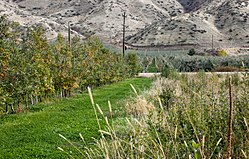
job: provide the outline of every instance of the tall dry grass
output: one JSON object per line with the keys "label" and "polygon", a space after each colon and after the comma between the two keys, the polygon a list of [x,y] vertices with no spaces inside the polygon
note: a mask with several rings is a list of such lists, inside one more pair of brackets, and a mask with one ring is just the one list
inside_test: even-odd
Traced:
{"label": "tall dry grass", "polygon": [[[132,159],[143,158],[194,158],[198,159],[227,158],[228,143],[227,134],[228,130],[229,98],[229,86],[228,77],[216,75],[207,75],[204,73],[191,76],[182,75],[179,79],[170,79],[160,78],[156,80],[150,90],[141,95],[138,95],[134,98],[128,100],[126,105],[127,115],[122,127],[126,129],[120,129],[120,124],[117,125],[106,117],[98,105],[93,104],[94,109],[98,110],[106,122],[104,130],[99,130],[101,138],[95,142],[94,146],[86,147],[82,152],[86,158],[95,158],[118,159],[128,158]],[[246,74],[241,78],[233,77],[231,82],[233,83],[233,112],[231,139],[231,150],[232,158],[247,158],[249,154],[249,130],[248,126],[249,114],[249,88],[249,80]]]}

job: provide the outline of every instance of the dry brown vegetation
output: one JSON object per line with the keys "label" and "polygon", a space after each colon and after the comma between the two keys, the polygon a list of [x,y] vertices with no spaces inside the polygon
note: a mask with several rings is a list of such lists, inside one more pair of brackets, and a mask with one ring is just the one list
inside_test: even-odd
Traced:
{"label": "dry brown vegetation", "polygon": [[[207,75],[204,73],[200,73],[192,76],[172,74],[167,78],[160,78],[155,81],[152,87],[141,96],[137,95],[135,99],[128,101],[127,113],[130,114],[123,120],[113,123],[102,113],[101,109],[97,106],[106,122],[106,128],[100,131],[102,136],[100,140],[96,140],[95,146],[82,150],[83,155],[85,153],[87,158],[194,158],[198,159],[215,158],[227,158],[230,153],[232,158],[247,158],[249,151],[249,129],[248,124],[249,118],[249,102],[247,98],[249,94],[248,89],[249,86],[248,75],[244,74],[241,79],[237,75],[233,75],[231,83],[232,91],[231,93],[233,106],[232,117],[229,117],[229,108],[231,104],[229,100],[229,77],[215,74]],[[228,130],[230,121],[232,121],[232,131]],[[230,138],[231,139],[231,152],[228,148]],[[233,138],[227,137],[229,132]]]}

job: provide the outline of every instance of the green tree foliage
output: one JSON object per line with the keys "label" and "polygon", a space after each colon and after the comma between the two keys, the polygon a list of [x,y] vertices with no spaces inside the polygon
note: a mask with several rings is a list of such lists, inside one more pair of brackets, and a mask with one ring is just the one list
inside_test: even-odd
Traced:
{"label": "green tree foliage", "polygon": [[[16,99],[19,107],[20,101],[20,96],[23,92],[20,88],[20,84],[22,84],[23,80],[24,71],[22,71],[22,66],[19,66],[21,61],[23,57],[21,56],[19,44],[19,39],[20,37],[18,29],[18,24],[13,22],[7,21],[8,20],[4,17],[0,17],[0,81],[1,81],[0,85],[2,92],[3,96],[0,97],[5,103],[3,103],[7,105],[14,102],[14,99]],[[7,106],[5,110],[8,110]]]}
{"label": "green tree foliage", "polygon": [[128,55],[126,59],[128,64],[128,68],[130,71],[130,75],[132,76],[137,75],[141,70],[142,72],[142,68],[140,64],[141,63],[138,63],[139,60],[137,55],[133,53],[132,53],[128,54]]}
{"label": "green tree foliage", "polygon": [[94,37],[89,38],[87,41],[83,42],[77,37],[73,38],[71,44],[61,35],[58,36],[55,42],[49,43],[45,37],[45,30],[40,27],[34,27],[28,28],[24,31],[21,31],[19,25],[9,21],[4,17],[0,17],[0,91],[0,112],[4,110],[5,105],[7,112],[9,107],[14,111],[13,105],[19,109],[16,110],[20,111],[24,108],[21,105],[25,103],[27,108],[31,104],[44,100],[51,96],[55,96],[66,97],[70,96],[73,91],[79,88],[83,91],[87,86],[94,87],[119,81],[134,75],[140,70],[137,56],[130,54],[126,60],[120,55],[112,53],[104,47],[98,38]]}
{"label": "green tree foliage", "polygon": [[54,59],[52,63],[53,67],[54,82],[55,88],[58,91],[63,95],[61,96],[67,97],[68,92],[72,91],[74,89],[72,88],[77,88],[77,84],[75,84],[77,77],[73,77],[72,68],[73,70],[72,63],[72,53],[68,44],[65,40],[65,39],[62,35],[58,35],[57,39],[55,43],[52,47],[52,48],[54,55]]}
{"label": "green tree foliage", "polygon": [[27,57],[20,62],[25,62],[25,69],[27,74],[25,75],[28,84],[25,88],[27,89],[25,94],[30,94],[36,96],[42,96],[54,91],[54,87],[52,81],[52,77],[50,69],[51,68],[52,60],[52,54],[49,48],[49,45],[44,35],[45,34],[44,30],[40,27],[36,27],[38,28],[29,28],[27,32],[27,37],[23,40],[22,47],[22,52],[26,55],[23,55]]}

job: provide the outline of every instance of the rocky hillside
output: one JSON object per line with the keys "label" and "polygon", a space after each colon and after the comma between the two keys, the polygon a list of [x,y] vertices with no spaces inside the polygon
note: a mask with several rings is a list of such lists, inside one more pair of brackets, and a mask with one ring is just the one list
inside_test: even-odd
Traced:
{"label": "rocky hillside", "polygon": [[249,45],[249,24],[248,20],[249,14],[249,0],[169,0],[165,1],[161,0],[128,0],[124,1],[118,0],[2,0],[0,3],[0,15],[6,14],[10,19],[18,22],[24,26],[29,26],[35,24],[43,25],[47,30],[47,35],[50,39],[54,39],[59,32],[66,35],[68,22],[72,25],[73,33],[84,37],[88,37],[95,34],[108,43],[119,44],[122,39],[122,26],[123,20],[122,13],[125,11],[127,15],[126,34],[126,42],[133,45],[164,45],[187,44],[199,44],[204,46],[209,45],[213,39],[215,45],[223,47],[236,46],[242,46]]}
{"label": "rocky hillside", "polygon": [[149,26],[139,31],[135,34],[127,37],[127,41],[132,44],[143,45],[151,44],[158,45],[186,44],[200,44],[203,46],[211,47],[212,41],[215,47],[234,47],[249,46],[249,23],[248,19],[249,15],[249,6],[248,1],[236,0],[231,1],[229,0],[214,0],[212,1],[203,1],[202,5],[192,9],[190,12],[191,7],[186,9],[184,13],[174,17],[167,18],[164,20],[155,22]]}

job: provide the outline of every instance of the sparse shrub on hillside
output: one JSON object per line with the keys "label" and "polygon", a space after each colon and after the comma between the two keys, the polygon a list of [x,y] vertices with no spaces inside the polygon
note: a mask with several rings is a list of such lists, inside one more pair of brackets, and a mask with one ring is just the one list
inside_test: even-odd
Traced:
{"label": "sparse shrub on hillside", "polygon": [[191,56],[195,55],[196,53],[195,49],[193,48],[189,50],[188,55]]}
{"label": "sparse shrub on hillside", "polygon": [[218,51],[217,55],[219,56],[223,56],[222,57],[228,56],[227,52],[224,50],[218,50]]}

